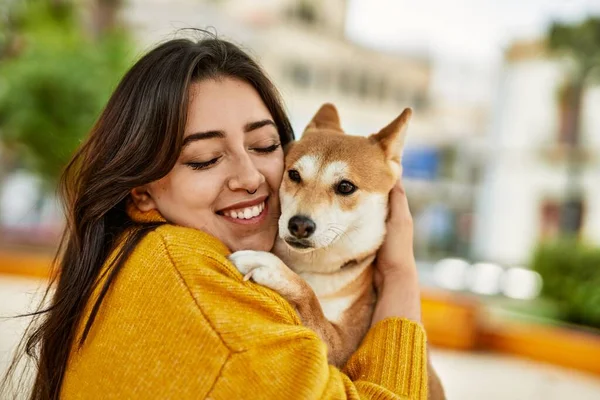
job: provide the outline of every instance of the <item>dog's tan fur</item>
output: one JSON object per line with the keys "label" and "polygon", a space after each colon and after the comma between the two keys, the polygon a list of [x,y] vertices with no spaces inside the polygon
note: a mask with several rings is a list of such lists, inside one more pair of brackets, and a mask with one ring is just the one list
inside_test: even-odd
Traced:
{"label": "dog's tan fur", "polygon": [[[280,192],[282,211],[280,222],[280,236],[273,250],[274,254],[246,251],[234,253],[232,259],[240,271],[257,282],[279,292],[295,307],[304,324],[314,330],[328,345],[328,357],[331,364],[342,367],[358,346],[370,327],[376,296],[373,285],[374,258],[384,238],[388,194],[401,173],[401,155],[406,127],[412,112],[408,108],[390,124],[377,133],[368,137],[350,136],[343,133],[337,111],[332,104],[324,104],[307,127],[301,140],[292,144],[286,151],[286,170],[295,169],[304,177],[300,183],[284,177]],[[303,250],[291,247],[286,241],[287,224],[291,215],[317,216],[326,221],[332,213],[338,213],[342,222],[338,228],[330,228],[316,232],[311,248]],[[444,393],[436,374],[428,363],[430,399],[444,399]],[[352,181],[359,189],[352,196],[340,196],[331,187],[341,179]]]}

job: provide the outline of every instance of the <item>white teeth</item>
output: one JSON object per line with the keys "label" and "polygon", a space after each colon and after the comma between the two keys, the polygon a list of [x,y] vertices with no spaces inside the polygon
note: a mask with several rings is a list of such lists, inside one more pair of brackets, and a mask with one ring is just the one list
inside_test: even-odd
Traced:
{"label": "white teeth", "polygon": [[256,206],[246,208],[233,211],[224,211],[224,215],[237,219],[250,219],[259,216],[264,210],[266,206],[264,202]]}

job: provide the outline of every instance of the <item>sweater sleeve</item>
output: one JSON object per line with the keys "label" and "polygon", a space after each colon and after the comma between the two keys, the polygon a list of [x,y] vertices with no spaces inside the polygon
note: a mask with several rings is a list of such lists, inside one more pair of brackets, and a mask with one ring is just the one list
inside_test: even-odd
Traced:
{"label": "sweater sleeve", "polygon": [[251,398],[270,399],[423,399],[427,399],[427,382],[425,342],[425,335],[421,326],[414,322],[397,318],[390,318],[380,322],[370,330],[357,352],[352,356],[343,372],[328,364],[325,344],[315,337],[308,336],[304,339],[293,338],[279,342],[278,346],[258,346],[245,352],[232,355],[223,369],[220,377],[216,383],[210,397],[214,399],[249,398],[250,393],[258,393]]}

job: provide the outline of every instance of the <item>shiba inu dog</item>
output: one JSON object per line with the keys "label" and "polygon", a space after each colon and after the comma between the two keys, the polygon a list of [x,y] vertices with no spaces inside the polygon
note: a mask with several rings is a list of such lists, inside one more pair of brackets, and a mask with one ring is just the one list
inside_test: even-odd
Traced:
{"label": "shiba inu dog", "polygon": [[336,108],[329,103],[321,107],[308,125],[301,139],[287,147],[285,160],[286,170],[280,190],[280,197],[282,214],[279,221],[279,236],[272,252],[239,251],[229,257],[244,277],[277,291],[293,305],[305,325],[315,331],[328,344],[328,357],[331,364],[341,367],[358,347],[369,328],[376,299],[373,283],[374,262],[377,251],[384,240],[389,193],[402,172],[401,157],[407,125],[413,111],[406,109],[393,121],[379,132],[367,137],[346,135],[342,129]]}

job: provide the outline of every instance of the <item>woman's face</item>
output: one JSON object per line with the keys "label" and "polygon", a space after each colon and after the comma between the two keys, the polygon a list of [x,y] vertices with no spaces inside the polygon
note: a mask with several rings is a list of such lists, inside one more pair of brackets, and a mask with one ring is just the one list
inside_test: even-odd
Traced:
{"label": "woman's face", "polygon": [[278,219],[280,214],[278,192],[284,168],[284,157],[277,128],[270,113],[255,89],[245,82],[230,78],[201,81],[192,85],[183,148],[173,169],[164,177],[132,192],[136,204],[143,212],[155,208],[171,223],[194,228],[210,233],[221,240],[233,251],[247,249],[268,251],[272,248],[277,232]]}

